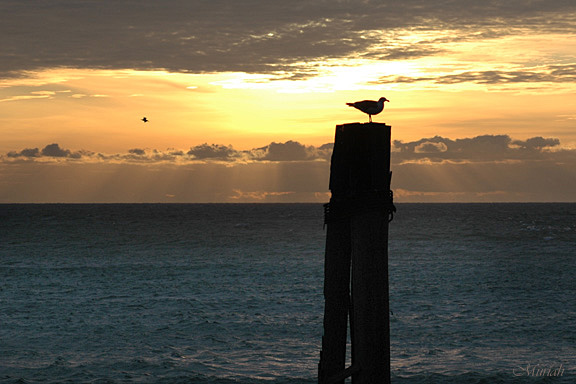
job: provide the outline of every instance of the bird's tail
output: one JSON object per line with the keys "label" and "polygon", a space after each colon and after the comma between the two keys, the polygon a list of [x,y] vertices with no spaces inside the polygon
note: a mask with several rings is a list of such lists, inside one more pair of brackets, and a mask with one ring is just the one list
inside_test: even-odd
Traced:
{"label": "bird's tail", "polygon": [[353,107],[354,105],[354,103],[346,103],[346,105],[351,106]]}

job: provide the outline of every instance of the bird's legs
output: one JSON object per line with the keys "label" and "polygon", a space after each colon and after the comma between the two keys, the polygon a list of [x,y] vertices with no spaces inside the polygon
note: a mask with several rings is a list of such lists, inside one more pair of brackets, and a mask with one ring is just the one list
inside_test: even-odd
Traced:
{"label": "bird's legs", "polygon": [[372,123],[371,115],[369,113],[369,122]]}

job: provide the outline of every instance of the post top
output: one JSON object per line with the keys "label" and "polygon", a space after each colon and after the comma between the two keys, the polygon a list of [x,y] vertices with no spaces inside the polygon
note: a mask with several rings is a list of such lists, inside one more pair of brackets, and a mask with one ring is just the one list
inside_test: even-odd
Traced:
{"label": "post top", "polygon": [[330,189],[333,195],[339,196],[361,194],[367,191],[389,191],[390,146],[391,132],[391,127],[384,123],[350,123],[337,126],[333,151],[331,161]]}
{"label": "post top", "polygon": [[348,128],[357,127],[367,128],[374,127],[392,127],[385,123],[371,122],[359,123],[361,122],[352,122],[354,123],[350,123],[340,124],[336,126],[339,127],[344,127]]}

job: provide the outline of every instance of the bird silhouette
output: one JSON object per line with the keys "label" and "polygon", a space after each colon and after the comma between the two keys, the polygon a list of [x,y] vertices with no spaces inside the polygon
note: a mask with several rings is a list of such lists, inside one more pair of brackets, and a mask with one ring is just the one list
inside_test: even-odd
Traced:
{"label": "bird silhouette", "polygon": [[371,116],[378,114],[384,109],[384,102],[390,101],[384,97],[382,97],[377,101],[369,100],[365,100],[352,103],[346,103],[347,106],[353,107],[369,115],[369,121],[372,122]]}
{"label": "bird silhouette", "polygon": [[145,123],[149,121],[146,117],[143,117],[141,120]]}

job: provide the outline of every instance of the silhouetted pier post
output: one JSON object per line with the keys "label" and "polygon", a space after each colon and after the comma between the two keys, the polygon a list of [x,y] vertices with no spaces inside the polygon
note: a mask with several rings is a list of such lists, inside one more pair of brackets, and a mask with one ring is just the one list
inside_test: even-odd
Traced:
{"label": "silhouetted pier post", "polygon": [[[343,384],[345,379],[351,376],[353,384],[381,384],[390,383],[390,342],[389,319],[388,256],[388,222],[394,210],[390,188],[390,143],[391,127],[384,124],[374,123],[337,125],[331,164],[330,187],[332,194],[329,204],[325,204],[325,222],[327,226],[325,264],[324,295],[325,299],[324,330],[319,367],[319,384]],[[351,356],[351,367],[345,367],[348,320],[350,322]]]}

